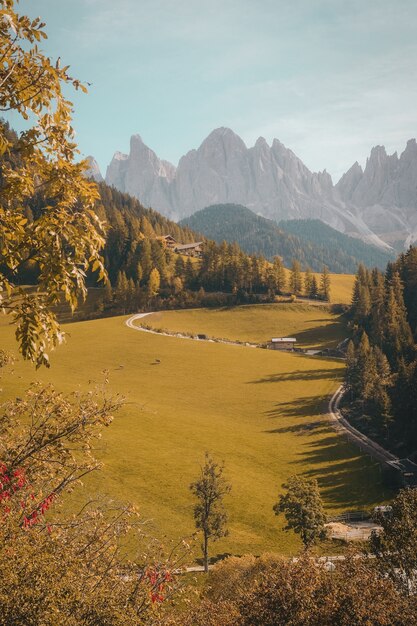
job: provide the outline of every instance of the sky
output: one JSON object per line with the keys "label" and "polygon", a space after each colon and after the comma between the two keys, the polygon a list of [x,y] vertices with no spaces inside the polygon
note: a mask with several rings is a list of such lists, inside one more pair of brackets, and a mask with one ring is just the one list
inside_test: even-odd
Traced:
{"label": "sky", "polygon": [[402,152],[408,139],[417,135],[417,2],[411,0],[20,0],[19,12],[44,18],[49,39],[41,45],[47,54],[69,65],[74,76],[91,84],[88,95],[74,95],[74,124],[82,155],[94,155],[104,173],[115,151],[128,152],[130,135],[138,133],[160,157],[177,164],[180,157],[192,148],[197,148],[213,128],[229,126],[250,146],[262,135],[270,144],[275,137],[296,153],[312,171],[328,169],[335,182],[357,159],[363,166],[373,145],[385,145],[388,152]]}

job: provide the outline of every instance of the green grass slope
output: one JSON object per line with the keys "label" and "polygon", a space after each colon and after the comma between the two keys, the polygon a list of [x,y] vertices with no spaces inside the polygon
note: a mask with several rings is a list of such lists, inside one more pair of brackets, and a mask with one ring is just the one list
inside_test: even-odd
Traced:
{"label": "green grass slope", "polygon": [[297,337],[299,347],[309,348],[313,347],[324,348],[333,348],[348,335],[345,321],[342,315],[333,313],[330,307],[310,305],[300,303],[282,304],[248,305],[229,308],[182,310],[158,312],[146,317],[143,322],[155,328],[162,328],[175,332],[183,332],[202,333],[212,337],[243,341],[262,343],[266,342],[273,337],[286,336]]}
{"label": "green grass slope", "polygon": [[[85,389],[103,379],[103,370],[109,371],[108,391],[125,395],[126,403],[99,443],[99,454],[105,468],[85,483],[85,496],[102,492],[117,499],[135,502],[155,533],[173,539],[189,535],[193,530],[192,501],[188,486],[197,473],[205,451],[210,450],[218,460],[225,459],[227,475],[234,487],[226,502],[230,515],[230,535],[213,546],[216,553],[258,553],[270,549],[289,555],[299,548],[298,539],[282,530],[282,522],[273,515],[272,508],[283,481],[294,472],[317,478],[329,511],[375,505],[384,498],[378,468],[355,448],[336,435],[322,413],[323,404],[341,379],[343,365],[339,362],[240,347],[185,340],[142,333],[126,327],[122,317],[67,325],[68,343],[53,354],[51,369],[37,372],[28,364],[19,360],[2,378],[3,397],[20,395],[34,380],[51,381],[61,390]],[[7,349],[15,348],[12,331],[3,321],[0,331],[1,346]]]}

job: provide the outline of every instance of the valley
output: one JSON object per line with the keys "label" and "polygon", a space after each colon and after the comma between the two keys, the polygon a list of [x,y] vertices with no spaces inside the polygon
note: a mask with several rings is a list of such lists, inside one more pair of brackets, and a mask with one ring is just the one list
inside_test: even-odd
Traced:
{"label": "valley", "polygon": [[[89,478],[77,497],[81,500],[100,492],[118,501],[129,501],[138,506],[152,533],[172,541],[193,533],[192,502],[188,487],[207,450],[226,464],[226,473],[234,488],[226,503],[230,516],[230,535],[213,546],[216,553],[259,553],[272,550],[284,554],[294,554],[300,547],[296,535],[283,532],[282,522],[273,515],[272,508],[284,480],[294,472],[318,479],[327,512],[334,514],[346,509],[369,508],[389,497],[381,483],[379,467],[333,431],[326,413],[327,402],[342,380],[344,365],[341,361],[166,337],[134,332],[125,325],[126,316],[64,325],[68,337],[67,344],[52,354],[52,369],[35,372],[29,364],[19,360],[5,371],[13,369],[15,376],[3,376],[3,393],[16,397],[34,381],[50,382],[63,392],[101,387],[107,377],[106,393],[122,395],[126,401],[98,445],[98,454],[104,469]],[[169,326],[246,337],[268,337],[274,327],[273,318],[280,319],[276,308],[263,305],[222,311],[202,310],[158,313],[155,320]],[[336,342],[344,333],[342,322],[322,307],[311,307],[298,304],[294,309],[282,309],[283,315],[292,321],[291,332],[311,334],[306,343],[328,342],[328,328],[335,324],[338,330],[331,337]],[[13,331],[3,317],[0,333],[2,347],[14,349]]]}

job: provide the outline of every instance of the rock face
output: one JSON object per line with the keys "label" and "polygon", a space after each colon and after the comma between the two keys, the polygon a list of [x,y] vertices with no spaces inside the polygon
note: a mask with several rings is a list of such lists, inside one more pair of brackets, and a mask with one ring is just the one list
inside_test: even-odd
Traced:
{"label": "rock face", "polygon": [[107,170],[106,183],[135,196],[145,205],[152,207],[174,220],[182,219],[209,205],[232,203],[241,204],[265,217],[275,220],[302,218],[320,219],[334,228],[349,235],[357,236],[381,247],[417,236],[417,148],[415,140],[411,140],[400,158],[395,154],[389,157],[382,146],[373,148],[364,171],[356,162],[335,187],[327,171],[312,173],[294,153],[276,139],[269,146],[264,138],[259,138],[253,147],[248,148],[240,137],[228,128],[220,128],[213,131],[196,150],[192,150],[180,159],[178,167],[162,160],[135,134],[131,139],[129,156],[116,152]]}
{"label": "rock face", "polygon": [[92,156],[88,156],[87,159],[89,166],[86,172],[87,177],[92,178],[97,182],[103,182],[104,178],[102,177],[100,169],[98,164],[96,160]]}
{"label": "rock face", "polygon": [[391,244],[398,244],[404,242],[406,246],[417,240],[417,146],[415,138],[407,142],[406,148],[399,158],[397,153],[388,156],[383,146],[373,147],[364,171],[356,163],[335,187],[336,194],[346,203],[357,207],[357,212],[372,230],[385,241]]}

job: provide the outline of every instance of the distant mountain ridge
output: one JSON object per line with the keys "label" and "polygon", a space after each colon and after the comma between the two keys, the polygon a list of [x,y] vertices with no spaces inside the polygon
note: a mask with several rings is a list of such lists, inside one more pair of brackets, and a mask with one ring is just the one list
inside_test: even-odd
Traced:
{"label": "distant mountain ridge", "polygon": [[285,265],[290,266],[293,259],[299,260],[304,267],[308,266],[317,271],[321,271],[324,264],[334,273],[355,273],[359,262],[371,267],[376,266],[384,269],[388,261],[394,258],[390,253],[340,233],[318,220],[294,220],[277,223],[257,215],[244,206],[233,204],[224,204],[207,207],[180,221],[179,225],[188,227],[219,243],[224,240],[231,242],[236,241],[247,254],[261,254],[270,259],[276,255],[282,256]]}
{"label": "distant mountain ridge", "polygon": [[327,171],[315,173],[310,171],[295,154],[275,138],[270,146],[264,138],[259,138],[253,147],[247,147],[241,138],[228,128],[220,128],[213,131],[198,148],[190,151],[181,158],[177,167],[159,158],[143,141],[139,135],[132,136],[129,155],[117,152],[107,169],[105,182],[136,197],[146,206],[150,206],[174,220],[182,219],[209,205],[229,203],[240,204],[265,217],[276,221],[292,219],[319,219],[339,231],[382,247],[402,247],[417,239],[417,148],[415,140],[410,140],[400,158],[396,154],[389,156],[381,145],[373,148],[364,170],[356,162],[335,186]]}

